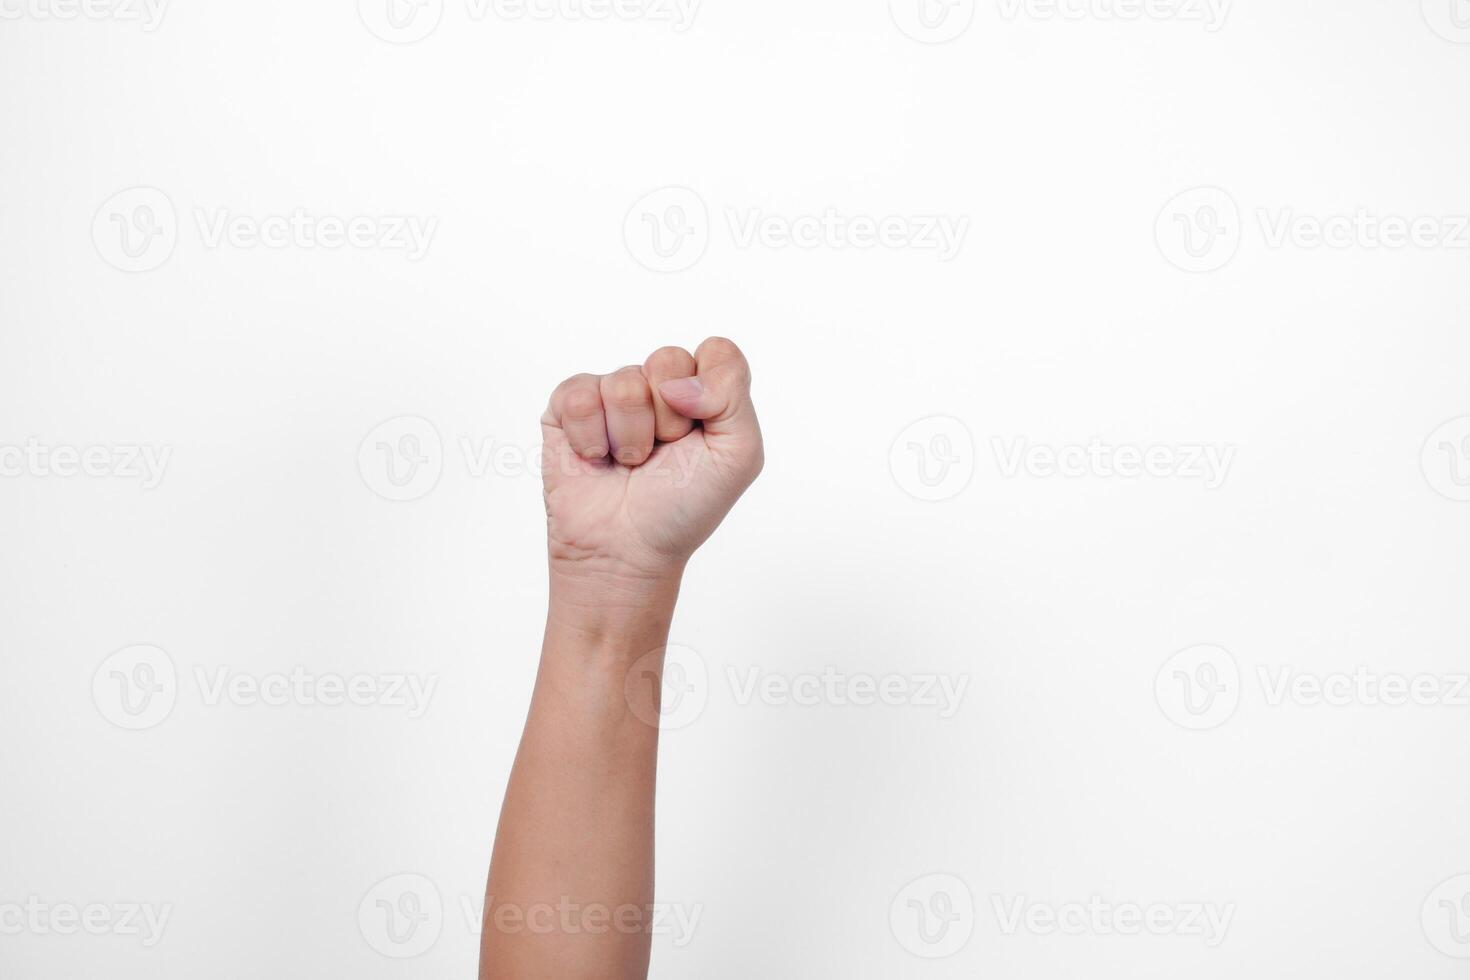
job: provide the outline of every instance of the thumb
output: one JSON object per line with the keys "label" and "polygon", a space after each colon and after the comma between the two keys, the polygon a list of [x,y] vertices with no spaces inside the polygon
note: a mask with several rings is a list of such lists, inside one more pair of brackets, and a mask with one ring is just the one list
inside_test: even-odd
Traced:
{"label": "thumb", "polygon": [[761,442],[760,430],[750,395],[750,371],[744,356],[733,343],[722,338],[713,338],[700,345],[695,356],[697,374],[693,377],[665,381],[659,385],[659,393],[670,408],[688,418],[702,421],[706,436],[720,447],[759,449]]}

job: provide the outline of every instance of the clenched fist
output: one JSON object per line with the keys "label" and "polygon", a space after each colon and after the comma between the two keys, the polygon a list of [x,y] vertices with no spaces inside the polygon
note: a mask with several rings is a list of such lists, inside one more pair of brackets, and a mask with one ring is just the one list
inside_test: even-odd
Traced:
{"label": "clenched fist", "polygon": [[692,354],[679,347],[665,347],[653,353],[642,366],[627,367],[608,375],[579,374],[557,386],[543,419],[543,471],[552,569],[580,569],[641,577],[677,573],[694,550],[708,538],[763,467],[763,441],[750,396],[750,370],[742,353],[730,340],[711,337]]}

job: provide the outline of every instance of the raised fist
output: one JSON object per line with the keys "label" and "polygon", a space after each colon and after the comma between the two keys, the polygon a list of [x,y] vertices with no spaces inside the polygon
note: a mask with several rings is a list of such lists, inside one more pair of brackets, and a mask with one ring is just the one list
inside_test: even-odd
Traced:
{"label": "raised fist", "polygon": [[665,347],[653,353],[642,366],[631,366],[607,375],[578,374],[557,386],[543,419],[543,471],[550,554],[553,565],[644,576],[676,572],[715,529],[763,467],[763,441],[750,395],[750,369],[740,349],[728,339],[710,338],[692,354],[679,347]]}

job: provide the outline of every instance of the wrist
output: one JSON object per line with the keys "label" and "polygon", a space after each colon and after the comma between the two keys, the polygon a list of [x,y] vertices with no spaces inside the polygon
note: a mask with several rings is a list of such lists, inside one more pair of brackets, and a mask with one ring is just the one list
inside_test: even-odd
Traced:
{"label": "wrist", "polygon": [[569,561],[554,559],[550,562],[549,624],[589,635],[614,644],[623,639],[645,642],[649,635],[667,631],[682,579],[683,563],[657,568],[634,568],[615,561],[585,560]]}

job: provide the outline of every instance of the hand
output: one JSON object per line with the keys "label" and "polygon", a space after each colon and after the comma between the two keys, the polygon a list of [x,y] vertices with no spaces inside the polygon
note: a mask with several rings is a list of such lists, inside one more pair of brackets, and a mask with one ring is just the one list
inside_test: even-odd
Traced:
{"label": "hand", "polygon": [[543,420],[543,473],[552,571],[582,570],[638,578],[677,575],[691,554],[708,538],[763,467],[763,441],[750,396],[750,369],[741,351],[729,340],[711,337],[692,355],[678,346],[661,348],[643,364],[602,376],[580,373],[557,387]]}

